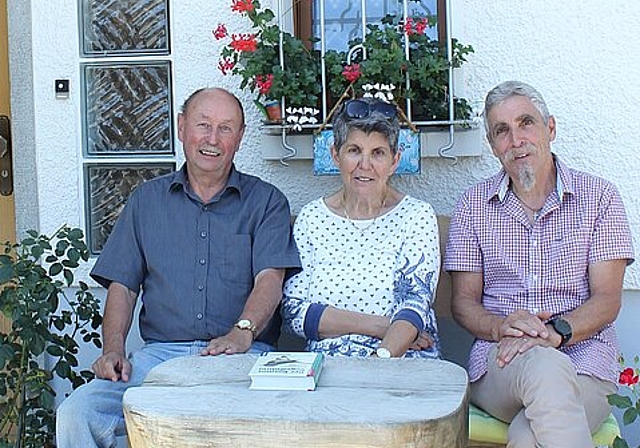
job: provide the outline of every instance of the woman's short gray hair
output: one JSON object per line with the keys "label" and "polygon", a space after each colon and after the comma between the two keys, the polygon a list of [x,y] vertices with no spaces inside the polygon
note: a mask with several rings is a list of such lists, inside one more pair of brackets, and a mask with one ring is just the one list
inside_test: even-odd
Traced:
{"label": "woman's short gray hair", "polygon": [[533,87],[521,81],[506,81],[499,84],[490,90],[487,95],[485,101],[483,114],[486,134],[489,135],[490,132],[488,120],[488,115],[491,109],[505,100],[513,96],[522,96],[529,99],[542,116],[545,126],[548,125],[550,115],[545,101],[541,94]]}
{"label": "woman's short gray hair", "polygon": [[352,118],[348,116],[346,106],[349,101],[345,102],[334,116],[332,121],[334,142],[336,153],[343,146],[347,139],[350,131],[357,129],[367,134],[374,132],[382,134],[387,140],[393,155],[397,154],[398,148],[398,139],[400,127],[399,121],[397,115],[391,118],[389,118],[382,113],[375,110],[375,105],[385,103],[381,100],[373,98],[361,98],[357,100],[365,102],[369,105],[369,113],[362,118]]}

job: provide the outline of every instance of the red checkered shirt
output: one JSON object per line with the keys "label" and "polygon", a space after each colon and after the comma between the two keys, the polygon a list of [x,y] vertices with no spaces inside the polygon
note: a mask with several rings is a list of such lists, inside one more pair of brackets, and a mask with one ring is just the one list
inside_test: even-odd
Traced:
{"label": "red checkered shirt", "polygon": [[[446,271],[483,272],[483,306],[492,313],[505,317],[520,308],[534,312],[547,310],[559,316],[578,307],[589,299],[588,268],[590,264],[606,260],[627,259],[629,264],[633,261],[633,252],[629,227],[621,198],[616,188],[609,181],[568,168],[554,155],[557,171],[557,188],[548,198],[532,224],[528,219],[525,210],[509,186],[509,176],[503,171],[467,190],[458,203],[452,218],[444,265]],[[616,383],[618,347],[614,324],[609,324],[588,339],[561,349],[570,357],[578,372]],[[477,339],[473,344],[469,361],[469,375],[472,382],[478,380],[487,370],[487,355],[494,342]]]}

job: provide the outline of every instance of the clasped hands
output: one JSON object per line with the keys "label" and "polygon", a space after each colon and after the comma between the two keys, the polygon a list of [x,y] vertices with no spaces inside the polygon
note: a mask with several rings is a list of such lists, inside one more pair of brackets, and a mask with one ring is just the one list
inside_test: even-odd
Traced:
{"label": "clasped hands", "polygon": [[497,349],[497,365],[502,368],[514,359],[517,355],[525,352],[535,346],[552,347],[557,347],[550,339],[550,333],[546,326],[545,322],[552,316],[552,312],[544,311],[534,314],[525,310],[518,310],[505,317],[497,330],[496,340],[498,340]]}

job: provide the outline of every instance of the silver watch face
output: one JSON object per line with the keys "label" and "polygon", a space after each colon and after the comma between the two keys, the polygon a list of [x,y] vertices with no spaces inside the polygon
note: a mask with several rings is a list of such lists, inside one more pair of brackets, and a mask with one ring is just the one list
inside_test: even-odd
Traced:
{"label": "silver watch face", "polygon": [[242,319],[237,322],[236,326],[241,329],[250,329],[252,326],[252,324],[250,320],[246,319]]}
{"label": "silver watch face", "polygon": [[376,355],[380,358],[391,358],[391,354],[389,350],[383,347],[381,347],[376,350]]}

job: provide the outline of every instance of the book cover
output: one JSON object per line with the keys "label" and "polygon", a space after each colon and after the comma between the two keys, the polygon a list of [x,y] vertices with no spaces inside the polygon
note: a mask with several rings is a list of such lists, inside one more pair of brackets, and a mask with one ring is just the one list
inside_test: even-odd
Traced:
{"label": "book cover", "polygon": [[251,380],[250,389],[261,390],[315,390],[316,385],[323,365],[324,355],[320,353],[304,352],[265,352],[256,361],[249,373]]}

